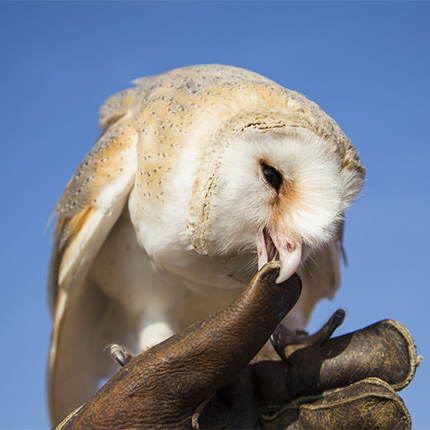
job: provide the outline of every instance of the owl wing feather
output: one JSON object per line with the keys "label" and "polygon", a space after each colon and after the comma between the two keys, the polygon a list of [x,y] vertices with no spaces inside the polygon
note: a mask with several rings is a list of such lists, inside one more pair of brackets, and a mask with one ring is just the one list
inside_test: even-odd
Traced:
{"label": "owl wing feather", "polygon": [[[48,393],[53,423],[58,423],[70,410],[71,405],[77,406],[86,400],[96,387],[97,381],[107,369],[101,369],[98,361],[93,359],[103,350],[103,346],[95,348],[95,343],[101,336],[102,324],[109,314],[119,312],[91,281],[88,276],[90,266],[125,206],[134,183],[137,167],[136,147],[138,134],[130,124],[129,116],[132,100],[132,89],[115,96],[116,100],[108,99],[102,111],[101,124],[105,129],[97,143],[78,168],[56,206],[55,212],[58,216],[55,228],[55,241],[50,270],[50,294],[51,310],[54,316],[54,326],[49,357],[48,382]],[[121,339],[120,332],[115,339]],[[61,389],[62,395],[56,395]],[[77,368],[79,373],[73,372]]]}

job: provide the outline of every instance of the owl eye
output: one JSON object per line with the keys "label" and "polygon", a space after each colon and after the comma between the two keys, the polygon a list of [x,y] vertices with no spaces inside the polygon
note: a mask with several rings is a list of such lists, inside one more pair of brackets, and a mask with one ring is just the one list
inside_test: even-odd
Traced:
{"label": "owl eye", "polygon": [[273,167],[262,162],[261,166],[262,172],[265,179],[270,186],[271,186],[278,194],[281,186],[282,186],[283,180],[282,174],[276,169]]}

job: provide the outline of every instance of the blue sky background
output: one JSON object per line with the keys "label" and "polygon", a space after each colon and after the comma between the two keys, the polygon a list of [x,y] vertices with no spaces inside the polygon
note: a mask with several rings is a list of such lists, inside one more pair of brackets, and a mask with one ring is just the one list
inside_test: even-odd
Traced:
{"label": "blue sky background", "polygon": [[45,233],[45,227],[56,202],[68,180],[97,137],[98,108],[106,97],[129,86],[131,79],[185,65],[204,63],[220,63],[240,66],[259,72],[287,87],[305,93],[336,120],[357,148],[368,173],[364,190],[347,216],[345,242],[350,265],[343,269],[343,285],[335,300],[321,302],[313,316],[309,329],[316,330],[338,306],[347,310],[347,318],[339,333],[352,331],[386,318],[394,318],[406,325],[415,337],[419,353],[426,356],[412,384],[401,393],[411,413],[415,429],[430,428],[428,408],[430,303],[429,283],[430,157],[429,129],[430,71],[430,2],[101,2],[0,2],[0,45],[1,197],[1,278],[0,325],[2,345],[0,372],[0,428],[49,428],[45,392],[46,362],[51,326],[48,308],[46,284],[51,228]]}

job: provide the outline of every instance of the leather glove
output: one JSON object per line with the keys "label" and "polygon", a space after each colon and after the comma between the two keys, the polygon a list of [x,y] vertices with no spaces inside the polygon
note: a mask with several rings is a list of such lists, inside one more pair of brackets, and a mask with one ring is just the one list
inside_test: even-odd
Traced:
{"label": "leather glove", "polygon": [[[411,419],[402,399],[395,393],[407,386],[412,380],[421,358],[417,357],[414,340],[407,329],[395,320],[384,320],[360,330],[329,340],[322,346],[316,344],[304,347],[294,346],[287,347],[285,351],[289,364],[284,369],[284,383],[285,390],[278,402],[279,407],[270,406],[260,409],[260,428],[304,429],[411,429]],[[254,366],[266,366],[264,362]],[[262,374],[262,380],[267,378]]]}
{"label": "leather glove", "polygon": [[146,429],[211,428],[276,428],[291,429],[320,428],[411,428],[411,420],[405,405],[394,391],[405,387],[412,379],[418,364],[415,345],[408,331],[398,322],[387,320],[350,334],[327,340],[322,346],[304,343],[287,346],[284,351],[289,363],[279,360],[266,360],[248,364],[262,347],[280,322],[296,303],[301,292],[301,283],[297,274],[280,285],[275,283],[279,270],[279,262],[272,262],[264,266],[238,298],[224,310],[184,330],[167,340],[133,358],[102,387],[93,398],[70,414],[56,429],[142,428]]}

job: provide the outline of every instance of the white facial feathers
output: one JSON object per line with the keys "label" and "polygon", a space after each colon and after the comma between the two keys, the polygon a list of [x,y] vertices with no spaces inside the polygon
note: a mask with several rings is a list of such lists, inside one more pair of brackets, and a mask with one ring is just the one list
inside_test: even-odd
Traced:
{"label": "white facial feathers", "polygon": [[[211,253],[231,253],[255,247],[255,238],[264,228],[281,233],[292,241],[313,248],[320,246],[328,241],[333,235],[336,224],[341,218],[350,201],[349,197],[357,192],[358,187],[353,189],[354,182],[350,176],[341,173],[339,156],[315,134],[308,130],[300,128],[294,128],[273,136],[268,133],[253,132],[240,138],[233,138],[224,152],[218,174],[216,190],[212,197],[211,208],[211,220],[208,237],[210,244]],[[278,196],[262,178],[260,164],[263,162],[272,166],[283,175],[284,184]]]}

